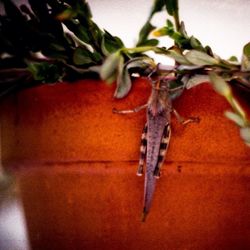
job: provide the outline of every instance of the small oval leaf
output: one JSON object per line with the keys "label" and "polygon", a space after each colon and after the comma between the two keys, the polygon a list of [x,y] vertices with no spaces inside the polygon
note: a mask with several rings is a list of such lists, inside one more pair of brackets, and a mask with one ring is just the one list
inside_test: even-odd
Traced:
{"label": "small oval leaf", "polygon": [[209,74],[209,77],[213,86],[215,91],[220,94],[226,97],[227,98],[231,97],[232,93],[231,94],[231,89],[228,84],[223,78],[219,76],[215,73],[213,73],[213,72]]}
{"label": "small oval leaf", "polygon": [[245,112],[239,103],[235,98],[232,98],[231,103],[231,104],[233,107],[235,111],[237,111],[240,116],[244,119],[246,119],[246,114]]}
{"label": "small oval leaf", "polygon": [[74,52],[73,57],[73,61],[75,65],[83,65],[90,64],[94,62],[92,57],[92,53],[86,49],[85,49],[78,47]]}
{"label": "small oval leaf", "polygon": [[165,5],[165,0],[155,0],[151,10],[151,12],[150,16],[152,16],[156,13],[162,10]]}
{"label": "small oval leaf", "polygon": [[166,2],[166,7],[168,14],[172,16],[177,13],[178,13],[178,0],[168,0],[164,1]]}
{"label": "small oval leaf", "polygon": [[190,44],[192,48],[200,51],[205,51],[205,50],[202,45],[200,41],[196,38],[193,36],[191,36],[190,40]]}
{"label": "small oval leaf", "polygon": [[139,47],[140,46],[157,46],[159,42],[157,39],[150,39],[148,40],[143,41],[145,42],[140,43]]}
{"label": "small oval leaf", "polygon": [[186,84],[186,88],[189,89],[190,89],[202,83],[208,82],[210,79],[208,75],[201,75],[197,74],[197,75],[192,76],[188,81]]}
{"label": "small oval leaf", "polygon": [[144,69],[151,66],[154,67],[155,65],[154,60],[152,58],[148,57],[136,57],[138,58],[134,58],[130,60],[126,63],[126,66],[128,70],[132,68],[140,68]]}
{"label": "small oval leaf", "polygon": [[132,84],[130,76],[128,70],[126,66],[124,66],[124,60],[120,60],[119,64],[119,68],[118,72],[119,72],[117,80],[117,87],[115,92],[114,97],[119,99],[125,97],[128,93],[130,90],[132,86]]}
{"label": "small oval leaf", "polygon": [[105,30],[105,32],[102,38],[101,47],[103,53],[107,56],[115,52],[121,48],[125,46],[124,45],[120,38],[116,37],[117,36],[112,36],[110,33]]}
{"label": "small oval leaf", "polygon": [[227,118],[236,123],[238,126],[243,127],[245,126],[245,122],[243,118],[240,115],[230,111],[226,111],[224,114]]}
{"label": "small oval leaf", "polygon": [[216,59],[203,52],[196,50],[191,50],[185,54],[185,58],[190,62],[195,65],[201,66],[210,65],[215,65],[219,63],[220,62]]}
{"label": "small oval leaf", "polygon": [[228,60],[231,64],[231,62],[235,63],[239,63],[238,58],[235,56],[231,56]]}
{"label": "small oval leaf", "polygon": [[151,31],[155,29],[155,25],[154,27],[148,20],[148,23],[147,21],[141,29],[139,33],[139,38],[136,46],[142,46],[147,39]]}
{"label": "small oval leaf", "polygon": [[185,25],[183,21],[181,21],[180,32],[184,37],[188,39],[188,35],[186,30]]}
{"label": "small oval leaf", "polygon": [[121,56],[120,53],[116,52],[107,57],[102,66],[100,72],[100,76],[102,80],[106,80],[114,75],[114,74],[117,70]]}
{"label": "small oval leaf", "polygon": [[243,49],[243,54],[241,64],[241,70],[244,71],[249,71],[250,69],[250,42],[246,44]]}
{"label": "small oval leaf", "polygon": [[250,146],[250,127],[243,127],[245,128],[241,128],[240,131],[240,135],[241,137],[248,146]]}
{"label": "small oval leaf", "polygon": [[243,49],[243,54],[249,58],[250,58],[250,42],[246,44]]}
{"label": "small oval leaf", "polygon": [[180,64],[189,65],[191,64],[182,54],[174,50],[168,50],[167,53],[167,55],[173,59]]}

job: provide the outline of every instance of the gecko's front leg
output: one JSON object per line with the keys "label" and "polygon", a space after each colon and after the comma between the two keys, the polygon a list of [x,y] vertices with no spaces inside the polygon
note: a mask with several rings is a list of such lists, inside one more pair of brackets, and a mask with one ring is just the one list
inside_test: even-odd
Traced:
{"label": "gecko's front leg", "polygon": [[136,107],[136,108],[128,110],[118,110],[115,108],[112,109],[113,113],[120,114],[125,114],[136,113],[144,109],[148,106],[148,104],[144,104],[144,105]]}
{"label": "gecko's front leg", "polygon": [[[138,167],[137,174],[138,176],[142,176],[143,172],[144,163],[146,155],[147,143],[147,131],[148,129],[147,124],[146,124],[142,132],[141,140],[140,153],[139,165]],[[113,109],[113,113],[118,114],[129,114],[138,112],[144,109],[148,106],[148,104],[144,104],[146,105],[139,106],[133,109],[129,110],[118,110],[114,108]]]}
{"label": "gecko's front leg", "polygon": [[185,124],[191,123],[193,122],[198,123],[200,122],[200,118],[198,117],[193,117],[185,118],[180,115],[174,108],[172,111],[174,114],[179,123],[183,124],[181,125],[187,125]]}

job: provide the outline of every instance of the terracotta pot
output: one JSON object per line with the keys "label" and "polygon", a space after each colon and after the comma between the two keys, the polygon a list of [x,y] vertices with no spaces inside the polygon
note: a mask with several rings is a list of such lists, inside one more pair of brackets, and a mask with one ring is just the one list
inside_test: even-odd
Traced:
{"label": "terracotta pot", "polygon": [[20,186],[32,249],[151,249],[249,249],[250,203],[249,199],[250,179],[249,175],[250,149],[243,144],[237,127],[223,116],[223,111],[230,108],[223,98],[214,93],[209,84],[204,84],[186,92],[180,99],[175,101],[174,106],[184,117],[199,116],[201,120],[199,124],[179,125],[173,116],[172,123],[172,138],[161,178],[158,182],[152,208],[145,224],[140,222],[143,193],[143,179],[135,175],[139,153],[140,136],[145,120],[145,112],[125,116],[112,114],[112,108],[125,109],[146,103],[150,90],[149,84],[143,80],[137,80],[130,95],[122,100],[113,100],[114,86],[108,86],[98,81],[83,81],[73,84],[60,84],[53,86],[42,86],[24,91],[7,99],[1,105],[2,141],[2,160],[5,168],[14,169]]}

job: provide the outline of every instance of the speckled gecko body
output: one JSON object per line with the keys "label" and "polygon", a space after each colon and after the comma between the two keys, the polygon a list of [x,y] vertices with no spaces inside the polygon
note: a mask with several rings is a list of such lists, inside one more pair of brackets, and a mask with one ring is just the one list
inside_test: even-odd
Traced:
{"label": "speckled gecko body", "polygon": [[156,82],[155,86],[153,86],[151,95],[148,102],[147,109],[147,122],[143,130],[141,142],[139,166],[137,174],[142,176],[144,162],[146,161],[145,185],[144,190],[144,199],[143,216],[142,220],[144,221],[150,209],[155,188],[156,183],[156,179],[160,177],[160,169],[165,157],[166,152],[167,150],[171,132],[170,127],[170,114],[172,110],[171,99],[170,101],[168,83],[169,82],[160,80]]}
{"label": "speckled gecko body", "polygon": [[145,221],[147,215],[150,209],[156,184],[156,179],[160,177],[160,169],[163,163],[168,147],[171,134],[170,122],[171,120],[171,111],[175,115],[178,121],[182,124],[186,124],[190,122],[199,122],[199,117],[191,117],[187,120],[180,116],[175,109],[172,108],[172,100],[178,97],[183,91],[183,86],[170,89],[170,83],[173,77],[165,77],[155,81],[151,80],[152,86],[152,91],[148,103],[130,110],[121,110],[113,109],[113,112],[119,114],[126,114],[138,112],[146,107],[147,113],[147,121],[143,130],[141,140],[140,155],[139,166],[137,172],[137,176],[142,176],[144,171],[144,165],[146,161],[146,165],[144,191],[144,201],[142,221]]}

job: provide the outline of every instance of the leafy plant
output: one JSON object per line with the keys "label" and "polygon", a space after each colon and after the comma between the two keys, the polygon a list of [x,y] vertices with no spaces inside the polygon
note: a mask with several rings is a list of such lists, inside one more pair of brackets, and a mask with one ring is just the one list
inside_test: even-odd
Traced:
{"label": "leafy plant", "polygon": [[[170,75],[174,76],[176,84],[181,85],[185,89],[189,89],[202,83],[210,81],[216,92],[225,97],[234,111],[225,111],[226,117],[236,123],[240,128],[240,135],[246,144],[250,146],[250,122],[246,113],[238,102],[231,89],[231,86],[239,86],[244,87],[245,91],[249,91],[250,69],[250,43],[246,44],[243,49],[242,63],[239,63],[235,57],[231,57],[229,60],[225,60],[214,54],[212,50],[209,46],[203,46],[199,40],[193,36],[189,36],[186,32],[184,22],[179,20],[178,7],[178,0],[155,0],[154,4],[148,19],[142,28],[139,35],[139,40],[136,47],[128,49],[123,48],[119,51],[132,55],[135,53],[143,53],[150,50],[156,53],[162,54],[175,60],[175,66],[167,68],[163,66],[159,66],[158,74],[162,77]],[[150,22],[154,14],[165,9],[171,19],[173,17],[174,23],[168,18],[164,27],[156,29]],[[170,37],[174,42],[173,46],[167,49],[164,47],[157,47],[158,42],[150,44],[151,40],[147,38],[152,34],[157,37],[164,36]],[[130,89],[130,84],[126,81],[121,82],[117,81],[118,85],[123,85],[123,88],[120,87],[115,93],[116,98],[124,97]],[[114,55],[109,55],[101,69],[106,68],[107,64]],[[155,63],[153,60],[149,65],[154,68]],[[119,65],[112,64],[110,68],[115,68]],[[117,74],[119,80],[119,71],[114,70]],[[102,76],[103,80],[106,77]],[[129,65],[130,59],[127,63]]]}
{"label": "leafy plant", "polygon": [[38,1],[34,0],[28,0],[29,5],[22,5],[18,7],[10,0],[3,0],[5,14],[0,15],[0,54],[1,58],[0,65],[0,86],[1,95],[3,95],[20,88],[20,81],[24,87],[31,86],[40,83],[48,83],[59,82],[65,80],[73,80],[77,78],[88,77],[98,77],[100,67],[107,55],[124,46],[121,40],[107,32],[102,30],[93,22],[91,12],[89,6],[86,1],[76,0],[67,0],[63,1],[51,0]]}
{"label": "leafy plant", "polygon": [[[180,20],[178,0],[155,0],[148,17],[139,34],[136,46],[128,49],[119,38],[100,28],[92,19],[92,15],[88,3],[84,0],[46,0],[42,1],[28,0],[29,5],[22,5],[18,7],[10,0],[3,0],[5,14],[0,15],[0,95],[5,95],[13,91],[43,83],[50,83],[74,80],[78,78],[99,77],[109,83],[116,82],[117,87],[114,96],[121,99],[128,94],[131,88],[134,73],[141,76],[146,76],[156,67],[157,62],[146,54],[150,51],[171,58],[175,61],[175,65],[171,66],[158,65],[158,77],[172,76],[171,86],[179,86],[185,89],[189,89],[201,83],[209,81],[217,92],[226,98],[233,110],[225,112],[226,116],[240,127],[240,134],[246,143],[250,145],[250,123],[245,112],[236,99],[231,88],[235,86],[243,87],[246,92],[250,90],[250,43],[246,44],[243,49],[242,61],[238,62],[235,57],[225,60],[214,54],[210,46],[205,46],[195,37],[187,33],[184,22]],[[152,23],[152,19],[157,12],[166,11],[166,23],[164,27],[155,27]],[[173,39],[173,45],[169,48],[159,46],[159,39],[162,35]]]}

